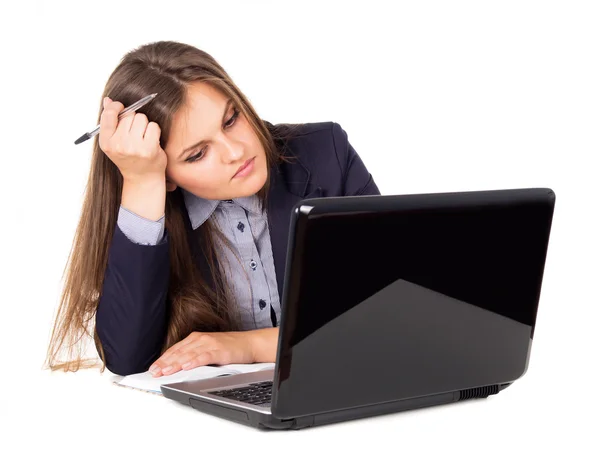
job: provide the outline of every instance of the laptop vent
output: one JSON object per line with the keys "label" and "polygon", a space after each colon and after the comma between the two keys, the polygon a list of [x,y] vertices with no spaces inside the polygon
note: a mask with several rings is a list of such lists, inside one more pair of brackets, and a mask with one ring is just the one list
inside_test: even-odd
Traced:
{"label": "laptop vent", "polygon": [[489,385],[491,386],[486,386],[469,389],[461,390],[459,400],[463,400],[475,398],[485,398],[491,395],[497,394],[499,391],[499,385]]}

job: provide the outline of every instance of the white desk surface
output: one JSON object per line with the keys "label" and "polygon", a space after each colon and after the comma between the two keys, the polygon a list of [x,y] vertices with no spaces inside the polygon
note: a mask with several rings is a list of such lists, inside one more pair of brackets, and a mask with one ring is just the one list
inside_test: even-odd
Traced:
{"label": "white desk surface", "polygon": [[[592,435],[594,416],[588,412],[597,410],[597,397],[591,388],[598,384],[570,386],[560,380],[572,381],[567,368],[553,376],[532,360],[530,369],[523,378],[498,395],[482,400],[474,400],[294,431],[262,431],[208,415],[163,397],[117,386],[110,382],[116,377],[107,371],[102,375],[96,370],[86,370],[75,373],[34,372],[23,380],[4,387],[10,403],[2,402],[5,431],[2,435],[5,443],[19,443],[23,448],[37,445],[33,450],[55,441],[58,449],[112,450],[123,449],[160,449],[165,450],[188,449],[273,449],[284,446],[286,451],[307,449],[319,445],[335,446],[341,449],[378,449],[385,445],[393,449],[430,449],[517,450],[556,445],[560,448],[591,449],[598,439]],[[596,397],[596,402],[582,397],[586,394]],[[554,384],[556,391],[549,391]],[[588,382],[594,382],[591,374]]]}

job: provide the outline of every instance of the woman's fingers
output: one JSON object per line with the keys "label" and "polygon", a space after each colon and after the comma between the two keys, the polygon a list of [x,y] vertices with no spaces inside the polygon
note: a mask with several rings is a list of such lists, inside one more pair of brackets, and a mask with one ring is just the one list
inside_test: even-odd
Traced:
{"label": "woman's fingers", "polygon": [[145,134],[148,123],[148,120],[146,115],[142,113],[138,113],[133,116],[130,129],[130,133],[135,136],[140,137],[143,139]]}
{"label": "woman's fingers", "polygon": [[168,349],[150,366],[149,371],[155,376],[162,372],[162,369],[171,365],[177,355],[181,353],[182,351],[187,352],[192,348],[199,346],[198,339],[198,334],[192,333],[183,340],[175,344]]}
{"label": "woman's fingers", "polygon": [[182,364],[182,370],[189,370],[196,367],[208,365],[212,363],[216,363],[214,353],[211,351],[207,351],[196,355],[196,356],[189,359]]}
{"label": "woman's fingers", "polygon": [[219,349],[219,347],[216,343],[206,340],[197,339],[184,344],[171,352],[169,354],[165,353],[157,360],[156,364],[162,368],[175,364],[182,364],[191,359],[190,355],[193,355],[210,350],[214,351]]}
{"label": "woman's fingers", "polygon": [[180,345],[171,352],[165,357],[172,358],[183,353],[189,352],[201,346],[205,348],[215,349],[219,347],[219,342],[215,339],[209,335],[196,334],[194,337],[189,337],[185,340],[179,343]]}
{"label": "woman's fingers", "polygon": [[116,132],[118,124],[118,114],[125,107],[119,102],[114,102],[108,98],[105,98],[103,102],[104,108],[101,114],[99,136],[99,145],[103,151],[110,150],[109,141]]}
{"label": "woman's fingers", "polygon": [[163,360],[161,364],[161,371],[163,375],[169,375],[181,370],[184,363],[195,358],[198,354],[189,352],[184,354],[179,355],[178,357],[174,356],[168,359]]}
{"label": "woman's fingers", "polygon": [[165,351],[157,362],[162,361],[169,358],[172,354],[179,353],[184,348],[189,348],[191,344],[193,347],[197,346],[197,341],[199,338],[198,334],[192,333],[189,336],[175,344]]}
{"label": "woman's fingers", "polygon": [[145,132],[144,137],[143,136],[144,141],[149,141],[160,142],[161,129],[160,128],[156,122],[149,122],[146,128]]}
{"label": "woman's fingers", "polygon": [[130,136],[131,128],[133,122],[135,118],[134,114],[137,115],[137,113],[130,112],[118,119],[118,123],[116,131],[113,136],[113,140],[117,142],[111,143],[113,147],[120,146],[120,149],[129,151],[132,150],[126,146],[126,140],[131,140],[133,135]]}
{"label": "woman's fingers", "polygon": [[208,365],[216,362],[214,360],[214,352],[207,350],[200,350],[197,352],[184,354],[179,358],[171,362],[168,366],[163,369],[163,375],[169,375],[182,370],[189,370],[196,367]]}
{"label": "woman's fingers", "polygon": [[100,126],[99,147],[118,168],[124,178],[137,182],[145,180],[157,180],[157,177],[164,178],[167,164],[167,155],[160,145],[160,126],[155,122],[150,122],[147,116],[143,113],[130,111],[120,118],[118,116],[124,109],[124,105],[120,102],[106,98],[103,103],[104,107],[101,115]]}
{"label": "woman's fingers", "polygon": [[204,348],[199,347],[193,351],[181,354],[178,354],[165,361],[155,363],[159,369],[154,372],[150,371],[154,377],[173,374],[176,372],[183,370],[188,370],[200,366],[218,363],[215,358],[215,352]]}

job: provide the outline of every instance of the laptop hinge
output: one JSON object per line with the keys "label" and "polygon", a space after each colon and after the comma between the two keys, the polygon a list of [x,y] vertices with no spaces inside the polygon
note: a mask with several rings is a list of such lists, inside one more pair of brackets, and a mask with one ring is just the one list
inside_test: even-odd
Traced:
{"label": "laptop hinge", "polygon": [[461,390],[460,391],[459,401],[468,399],[477,398],[487,398],[488,396],[497,394],[499,391],[499,384],[490,385]]}

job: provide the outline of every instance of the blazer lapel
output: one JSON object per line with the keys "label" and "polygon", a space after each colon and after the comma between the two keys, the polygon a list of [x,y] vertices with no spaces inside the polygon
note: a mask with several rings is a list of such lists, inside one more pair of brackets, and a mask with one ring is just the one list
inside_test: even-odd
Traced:
{"label": "blazer lapel", "polygon": [[318,186],[309,190],[310,170],[299,160],[293,163],[284,162],[271,169],[270,184],[267,202],[267,209],[268,223],[279,295],[281,301],[283,292],[283,285],[287,255],[287,251],[290,223],[292,211],[296,203],[303,199],[322,197],[322,189]]}

